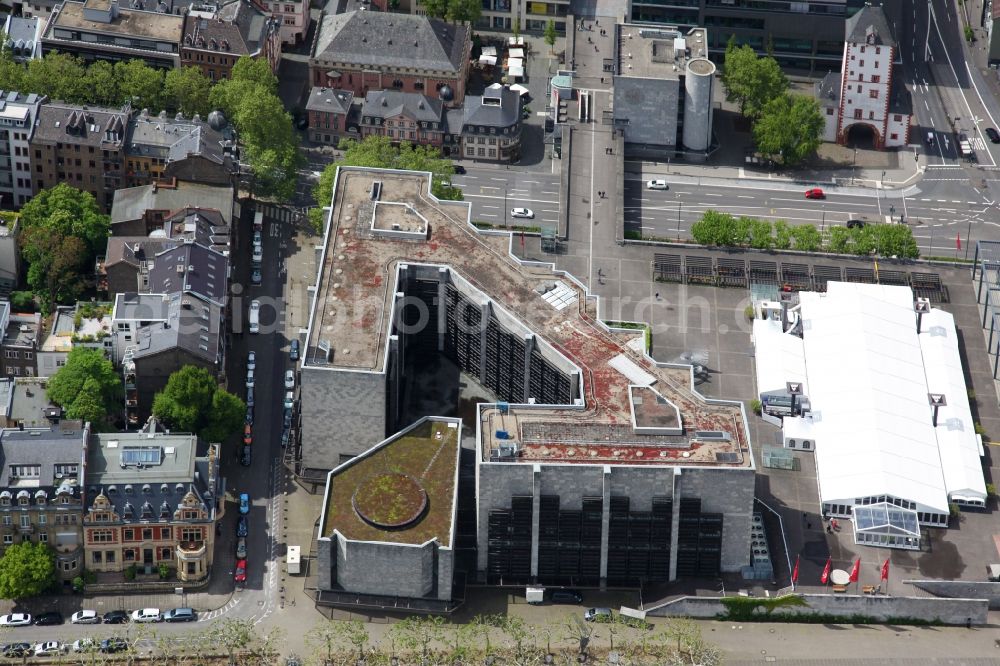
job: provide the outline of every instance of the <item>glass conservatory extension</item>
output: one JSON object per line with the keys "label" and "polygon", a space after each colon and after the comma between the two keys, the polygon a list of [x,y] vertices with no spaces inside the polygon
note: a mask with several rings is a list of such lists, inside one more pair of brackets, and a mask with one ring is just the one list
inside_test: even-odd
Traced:
{"label": "glass conservatory extension", "polygon": [[917,512],[884,502],[870,505],[853,507],[853,522],[856,544],[915,550],[920,550],[921,540]]}

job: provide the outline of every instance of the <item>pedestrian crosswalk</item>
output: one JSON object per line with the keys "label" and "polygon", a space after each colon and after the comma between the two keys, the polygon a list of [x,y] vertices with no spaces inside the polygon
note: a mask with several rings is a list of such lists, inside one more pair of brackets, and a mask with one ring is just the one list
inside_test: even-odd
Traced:
{"label": "pedestrian crosswalk", "polygon": [[281,222],[293,222],[297,220],[300,214],[298,210],[292,207],[283,206],[269,203],[259,202],[257,205],[257,210],[263,213],[267,218]]}

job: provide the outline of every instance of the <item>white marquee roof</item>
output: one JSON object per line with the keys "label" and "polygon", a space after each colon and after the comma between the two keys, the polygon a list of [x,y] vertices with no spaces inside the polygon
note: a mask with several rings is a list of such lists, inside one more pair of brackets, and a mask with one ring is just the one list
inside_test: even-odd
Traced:
{"label": "white marquee roof", "polygon": [[[852,504],[855,498],[886,495],[918,503],[918,510],[948,512],[949,492],[964,497],[985,499],[985,487],[979,457],[980,444],[974,433],[952,316],[935,309],[923,319],[921,336],[917,335],[912,291],[906,287],[830,282],[827,293],[801,292],[800,297],[807,386],[816,436],[817,470],[821,501]],[[947,394],[949,405],[939,412],[939,427],[933,428],[927,392]],[[772,348],[776,341],[758,338],[755,324],[755,342]],[[783,345],[794,353],[794,345]],[[798,365],[795,358],[785,364]]]}

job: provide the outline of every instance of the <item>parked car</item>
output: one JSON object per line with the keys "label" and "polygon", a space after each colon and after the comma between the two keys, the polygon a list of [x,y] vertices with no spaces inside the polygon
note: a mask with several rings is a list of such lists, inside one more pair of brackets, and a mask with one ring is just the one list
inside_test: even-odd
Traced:
{"label": "parked car", "polygon": [[242,515],[238,517],[237,526],[237,537],[248,537],[248,520],[246,516]]}
{"label": "parked car", "polygon": [[241,465],[247,467],[251,466],[252,462],[252,447],[249,445],[243,445],[241,449],[240,456],[240,461]]}
{"label": "parked car", "polygon": [[261,305],[259,300],[253,299],[250,305],[249,312],[249,330],[251,334],[259,333],[260,327],[259,321]]}
{"label": "parked car", "polygon": [[516,207],[511,209],[511,217],[515,218],[534,219],[534,214],[532,210],[528,208],[520,207]]}
{"label": "parked car", "polygon": [[455,164],[453,167],[454,173],[458,175],[462,175],[466,174],[466,171],[464,167],[460,165]]}
{"label": "parked car", "polygon": [[131,615],[131,621],[139,623],[146,623],[159,622],[163,619],[158,608],[145,608],[133,611]]}
{"label": "parked car", "polygon": [[992,143],[1000,143],[1000,134],[995,128],[991,127],[986,127],[985,132],[989,138]]}
{"label": "parked car", "polygon": [[294,391],[287,391],[284,398],[283,407],[286,412],[290,412],[294,406]]}
{"label": "parked car", "polygon": [[251,369],[247,371],[246,380],[246,386],[249,388],[255,387],[255,370]]}
{"label": "parked car", "polygon": [[667,190],[668,186],[665,180],[661,179],[655,179],[647,181],[647,189],[652,190]]}
{"label": "parked car", "polygon": [[245,515],[249,513],[250,507],[250,499],[248,493],[241,493],[239,496],[239,506],[240,514]]}
{"label": "parked car", "polygon": [[166,622],[187,622],[196,621],[198,617],[197,613],[194,609],[186,607],[172,609],[163,614],[163,620]]}
{"label": "parked car", "polygon": [[283,428],[281,439],[281,444],[282,448],[286,447],[290,440],[290,428]]}
{"label": "parked car", "polygon": [[570,589],[555,589],[550,592],[550,601],[553,603],[581,603],[583,600],[583,596],[579,591]]}
{"label": "parked car", "polygon": [[60,612],[50,611],[35,616],[34,625],[45,626],[62,625],[64,622],[64,617]]}
{"label": "parked car", "polygon": [[810,199],[825,199],[825,195],[824,191],[820,188],[812,188],[805,191],[805,198]]}
{"label": "parked car", "polygon": [[584,613],[584,620],[590,622],[595,621],[602,622],[606,622],[611,620],[613,616],[611,609],[604,607],[600,608],[589,608]]}
{"label": "parked car", "polygon": [[246,575],[247,563],[246,559],[241,559],[237,561],[235,570],[234,581],[238,583],[246,583]]}
{"label": "parked car", "polygon": [[298,339],[293,339],[290,344],[290,348],[289,355],[290,360],[294,361],[298,360],[299,356],[300,344]]}
{"label": "parked car", "polygon": [[29,614],[14,613],[0,616],[0,626],[9,627],[15,627],[32,625],[33,617]]}
{"label": "parked car", "polygon": [[252,426],[254,422],[254,410],[253,406],[248,405],[246,409],[245,424]]}
{"label": "parked car", "polygon": [[247,357],[247,370],[255,370],[256,366],[256,356],[255,351],[249,351]]}
{"label": "parked car", "polygon": [[290,428],[292,420],[292,409],[285,409],[283,416],[283,428]]}
{"label": "parked car", "polygon": [[285,374],[284,380],[284,384],[286,389],[290,390],[294,389],[295,385],[295,374],[293,370],[287,370]]}
{"label": "parked car", "polygon": [[254,396],[254,387],[248,387],[247,392],[247,398],[246,403],[248,407],[253,407],[255,403]]}
{"label": "parked car", "polygon": [[255,245],[262,245],[262,233],[259,229],[254,232],[252,243]]}
{"label": "parked car", "polygon": [[93,610],[81,610],[72,614],[71,619],[71,624],[95,624],[100,623],[101,619],[97,612]]}
{"label": "parked car", "polygon": [[251,283],[254,285],[260,285],[262,282],[262,270],[258,267],[252,269],[251,278]]}
{"label": "parked car", "polygon": [[246,445],[252,445],[252,426],[249,424],[245,424],[244,428],[243,439],[243,443]]}
{"label": "parked car", "polygon": [[93,638],[83,638],[77,640],[70,645],[73,652],[87,652],[99,648],[100,642]]}
{"label": "parked car", "polygon": [[32,647],[31,643],[21,642],[5,644],[0,649],[0,653],[5,657],[16,657],[20,658],[30,656],[32,653]]}
{"label": "parked car", "polygon": [[35,657],[52,656],[61,654],[64,650],[63,645],[57,641],[46,641],[35,645],[34,648],[33,653]]}
{"label": "parked car", "polygon": [[128,621],[128,612],[121,610],[116,610],[105,613],[102,619],[104,624],[122,624]]}
{"label": "parked car", "polygon": [[99,648],[99,651],[103,653],[116,653],[124,651],[128,649],[128,643],[125,639],[117,637],[113,637],[101,641]]}
{"label": "parked car", "polygon": [[236,559],[246,559],[247,555],[247,543],[246,538],[242,537],[237,539],[236,552]]}
{"label": "parked car", "polygon": [[864,228],[865,224],[865,221],[857,219],[852,219],[847,221],[846,225],[848,229],[857,228]]}

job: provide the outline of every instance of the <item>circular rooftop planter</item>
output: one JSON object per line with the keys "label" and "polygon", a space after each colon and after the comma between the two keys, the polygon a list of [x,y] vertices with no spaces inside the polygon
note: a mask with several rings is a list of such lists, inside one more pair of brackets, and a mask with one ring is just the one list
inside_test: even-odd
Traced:
{"label": "circular rooftop planter", "polygon": [[385,472],[368,477],[356,489],[352,497],[352,505],[354,510],[363,521],[377,528],[388,530],[404,529],[419,521],[428,507],[428,500],[426,492],[417,480],[406,474],[391,472]]}

